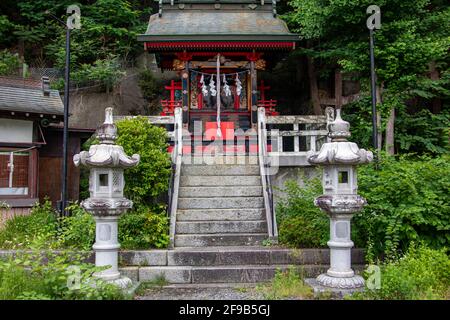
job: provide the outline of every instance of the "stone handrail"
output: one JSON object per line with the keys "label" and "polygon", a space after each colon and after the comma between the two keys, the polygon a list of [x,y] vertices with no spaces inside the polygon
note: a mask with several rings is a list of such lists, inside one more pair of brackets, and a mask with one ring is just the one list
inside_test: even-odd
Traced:
{"label": "stone handrail", "polygon": [[268,171],[270,163],[269,163],[267,146],[266,113],[264,106],[263,107],[258,108],[258,156],[263,192],[264,204],[266,215],[269,239],[277,241],[278,237],[278,233],[275,212],[273,205],[273,197],[270,172]]}

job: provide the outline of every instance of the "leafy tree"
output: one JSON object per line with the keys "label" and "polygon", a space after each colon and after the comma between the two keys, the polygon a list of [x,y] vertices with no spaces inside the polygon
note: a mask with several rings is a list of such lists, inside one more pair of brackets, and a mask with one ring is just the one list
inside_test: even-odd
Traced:
{"label": "leafy tree", "polygon": [[[380,110],[385,126],[388,119],[393,117],[392,110],[400,111],[402,107],[408,106],[408,112],[400,113],[400,116],[407,116],[430,106],[433,98],[449,99],[448,52],[450,36],[449,34],[450,8],[445,2],[438,0],[403,1],[399,0],[382,0],[377,2],[381,9],[381,29],[375,32],[375,46],[376,68],[382,104]],[[328,71],[332,68],[337,68],[346,73],[351,73],[362,82],[363,96],[369,94],[369,50],[366,8],[374,2],[367,0],[291,0],[293,10],[285,15],[287,21],[307,42],[307,48],[299,51],[315,59],[319,73]],[[362,112],[370,113],[370,100],[363,100],[366,102]],[[434,78],[429,74],[434,73]],[[426,106],[421,106],[421,101]]]}

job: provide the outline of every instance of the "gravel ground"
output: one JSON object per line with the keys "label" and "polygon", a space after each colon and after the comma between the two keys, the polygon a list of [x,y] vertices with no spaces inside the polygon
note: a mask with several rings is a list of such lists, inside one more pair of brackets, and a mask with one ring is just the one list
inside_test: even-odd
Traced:
{"label": "gravel ground", "polygon": [[252,287],[221,286],[215,285],[210,286],[197,286],[193,287],[185,286],[170,286],[147,289],[142,293],[134,298],[136,300],[260,300],[264,299],[263,296]]}

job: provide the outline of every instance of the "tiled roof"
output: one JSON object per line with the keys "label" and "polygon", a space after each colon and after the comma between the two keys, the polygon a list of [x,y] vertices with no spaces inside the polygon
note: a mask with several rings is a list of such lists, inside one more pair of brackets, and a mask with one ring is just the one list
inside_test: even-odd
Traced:
{"label": "tiled roof", "polygon": [[298,36],[290,32],[285,22],[268,11],[253,11],[247,10],[243,11],[227,10],[166,10],[160,18],[157,13],[151,16],[147,30],[145,34],[138,37],[139,41],[154,41],[171,40],[194,39],[200,36],[208,36],[220,40],[223,36],[234,37],[237,41],[243,37],[257,41],[266,40],[294,41],[298,40]]}
{"label": "tiled roof", "polygon": [[[28,86],[25,85],[21,87],[19,83],[8,83],[1,78],[0,85],[0,111],[8,111],[32,113],[56,115],[63,115],[64,111],[62,100],[57,90],[50,90],[49,95],[45,96],[41,88],[31,84]],[[12,79],[11,82],[15,82]]]}

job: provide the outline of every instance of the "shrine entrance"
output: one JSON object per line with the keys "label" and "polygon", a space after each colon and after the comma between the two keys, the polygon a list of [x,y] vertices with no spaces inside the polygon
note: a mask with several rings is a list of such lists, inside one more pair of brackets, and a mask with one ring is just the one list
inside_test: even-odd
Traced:
{"label": "shrine entrance", "polygon": [[[173,115],[176,108],[181,106],[183,127],[191,134],[193,140],[201,140],[208,144],[207,137],[213,140],[238,139],[245,132],[257,129],[257,111],[260,106],[266,109],[266,115],[277,115],[277,101],[270,98],[269,85],[258,79],[258,72],[272,69],[281,58],[294,49],[299,38],[297,34],[290,33],[286,25],[276,14],[276,2],[262,2],[256,6],[253,1],[242,0],[230,1],[203,0],[185,2],[162,0],[158,14],[152,16],[146,33],[138,37],[148,52],[154,54],[159,67],[163,70],[176,71],[178,78],[167,84],[165,89],[169,91],[169,98],[161,101],[163,110],[161,115]],[[207,130],[214,130],[218,131],[216,135],[206,134]],[[227,129],[238,133],[231,135],[224,134]],[[184,152],[194,152],[186,145]],[[196,131],[196,127],[202,127],[201,132]],[[245,152],[249,152],[249,145]]]}

